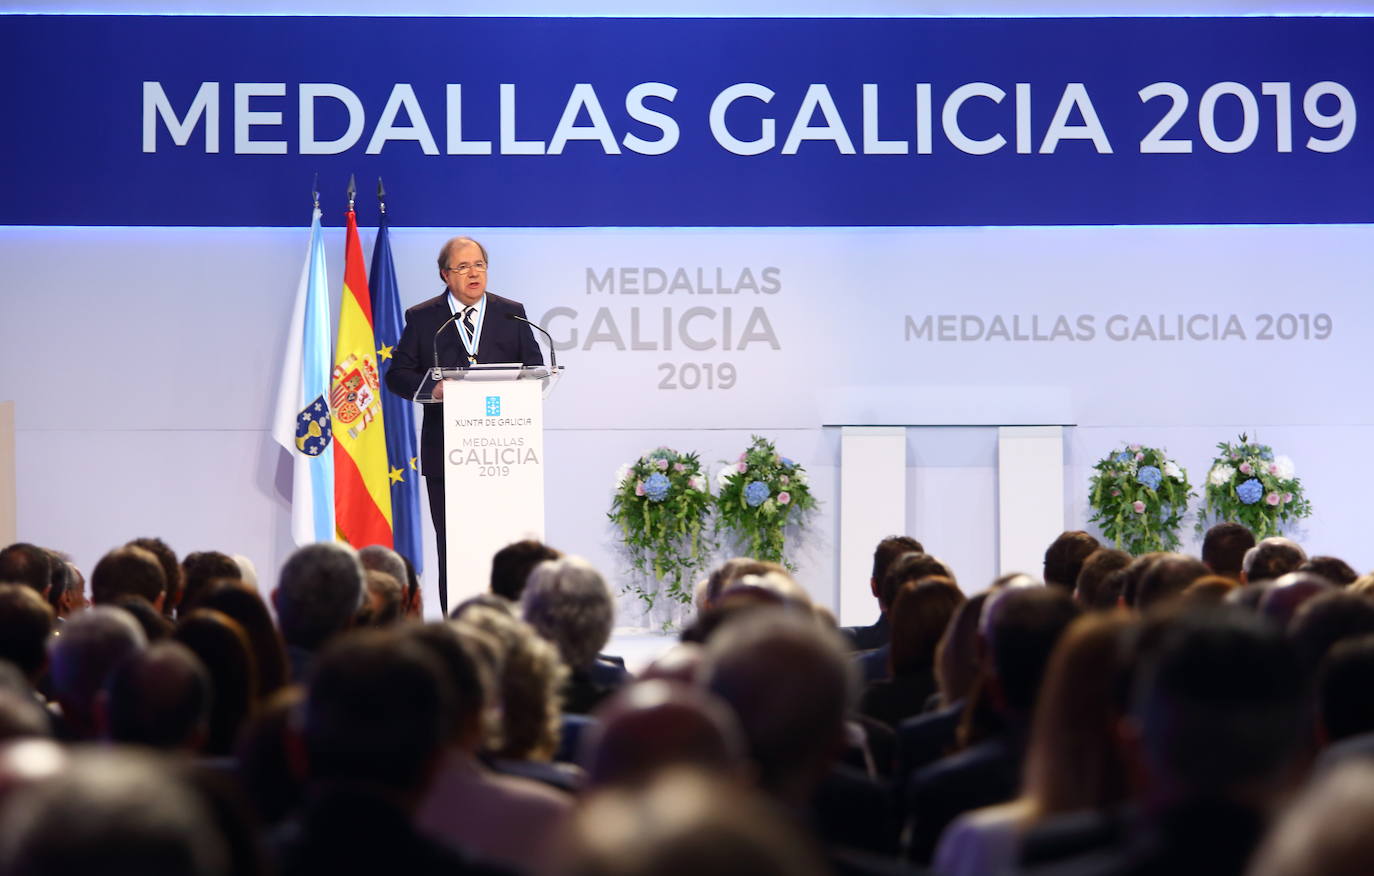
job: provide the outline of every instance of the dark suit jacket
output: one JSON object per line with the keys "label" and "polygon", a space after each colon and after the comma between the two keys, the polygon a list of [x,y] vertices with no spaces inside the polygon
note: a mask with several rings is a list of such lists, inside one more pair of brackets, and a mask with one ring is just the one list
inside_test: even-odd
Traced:
{"label": "dark suit jacket", "polygon": [[890,636],[890,630],[887,616],[884,612],[874,624],[867,626],[846,627],[841,629],[841,633],[850,641],[850,651],[870,651],[889,644]]}
{"label": "dark suit jacket", "polygon": [[[392,364],[386,376],[389,390],[410,399],[425,381],[427,373],[435,364],[436,333],[453,315],[448,302],[450,294],[446,289],[442,294],[407,309],[403,333],[392,355]],[[526,317],[525,307],[518,302],[487,292],[486,312],[478,353],[478,363],[519,362],[526,365],[543,365],[543,356],[528,325],[506,318],[511,314]],[[424,405],[420,447],[422,474],[433,477],[443,477],[443,443],[442,404]],[[437,339],[438,362],[444,368],[465,367],[469,360],[455,324],[443,328]]]}

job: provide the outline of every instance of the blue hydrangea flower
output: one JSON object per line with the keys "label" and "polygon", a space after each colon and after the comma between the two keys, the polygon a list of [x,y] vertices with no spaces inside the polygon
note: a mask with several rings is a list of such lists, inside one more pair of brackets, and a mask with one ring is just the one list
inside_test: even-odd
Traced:
{"label": "blue hydrangea flower", "polygon": [[1171,504],[1162,502],[1159,511],[1159,518],[1162,520],[1167,520],[1172,516],[1173,512]]}
{"label": "blue hydrangea flower", "polygon": [[1261,449],[1259,453],[1260,458],[1267,461],[1272,461],[1274,457],[1273,450],[1266,447]]}
{"label": "blue hydrangea flower", "polygon": [[652,502],[663,502],[669,492],[670,482],[667,476],[659,472],[654,472],[644,482],[644,493]]}
{"label": "blue hydrangea flower", "polygon": [[756,480],[748,484],[744,489],[743,493],[746,503],[751,507],[757,507],[767,500],[770,494],[770,490],[764,482]]}
{"label": "blue hydrangea flower", "polygon": [[1157,466],[1141,466],[1137,473],[1137,482],[1146,486],[1153,490],[1157,490],[1162,480],[1162,472]]}
{"label": "blue hydrangea flower", "polygon": [[782,465],[788,468],[793,468],[797,465],[794,461],[787,457],[783,456],[781,460]]}
{"label": "blue hydrangea flower", "polygon": [[1236,493],[1239,499],[1245,504],[1253,504],[1257,502],[1262,498],[1264,491],[1262,484],[1257,478],[1250,478],[1236,487]]}
{"label": "blue hydrangea flower", "polygon": [[1116,461],[1123,463],[1131,461],[1134,457],[1128,452],[1124,451],[1116,454]]}

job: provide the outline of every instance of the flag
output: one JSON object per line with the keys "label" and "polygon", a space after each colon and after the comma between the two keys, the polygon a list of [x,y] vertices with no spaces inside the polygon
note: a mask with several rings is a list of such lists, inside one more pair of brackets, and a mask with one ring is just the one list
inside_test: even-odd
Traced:
{"label": "flag", "polygon": [[[422,570],[423,544],[420,520],[420,485],[413,404],[410,400],[394,393],[384,391],[382,397],[390,487],[394,549],[409,560],[418,573]],[[392,351],[399,341],[403,325],[403,317],[391,248],[386,214],[383,210],[372,255],[370,282],[379,371],[384,385],[391,363]]]}
{"label": "flag", "polygon": [[292,536],[297,546],[335,539],[334,493],[334,457],[331,446],[332,424],[329,409],[330,387],[330,346],[328,280],[321,230],[321,213],[317,205],[313,212],[308,254],[301,274],[288,333],[272,429],[273,439],[289,453],[293,461]]}
{"label": "flag", "polygon": [[340,305],[339,329],[330,395],[335,453],[335,515],[339,538],[356,547],[378,544],[392,547],[391,510],[386,441],[371,305],[355,214],[351,208],[347,211],[344,282]]}

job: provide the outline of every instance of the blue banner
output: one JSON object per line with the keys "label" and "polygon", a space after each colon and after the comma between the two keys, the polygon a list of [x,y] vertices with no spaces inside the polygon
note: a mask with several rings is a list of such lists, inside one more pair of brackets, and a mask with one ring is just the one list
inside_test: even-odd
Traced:
{"label": "blue banner", "polygon": [[408,223],[419,226],[733,226],[1342,223],[1374,221],[1374,161],[1359,110],[1374,100],[1374,18],[941,19],[541,19],[81,16],[8,15],[0,19],[0,67],[8,84],[0,96],[0,154],[7,180],[0,225],[297,225],[317,171],[322,192],[343,192],[348,176],[385,179]]}

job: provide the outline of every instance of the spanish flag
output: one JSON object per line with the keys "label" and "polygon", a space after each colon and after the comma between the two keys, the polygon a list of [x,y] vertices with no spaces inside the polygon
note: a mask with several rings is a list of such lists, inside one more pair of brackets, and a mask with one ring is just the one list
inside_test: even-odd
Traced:
{"label": "spanish flag", "polygon": [[330,407],[333,415],[333,441],[335,448],[335,514],[339,538],[358,548],[375,544],[393,546],[389,472],[371,302],[355,215],[350,203],[346,216],[345,266],[335,363],[331,379]]}

